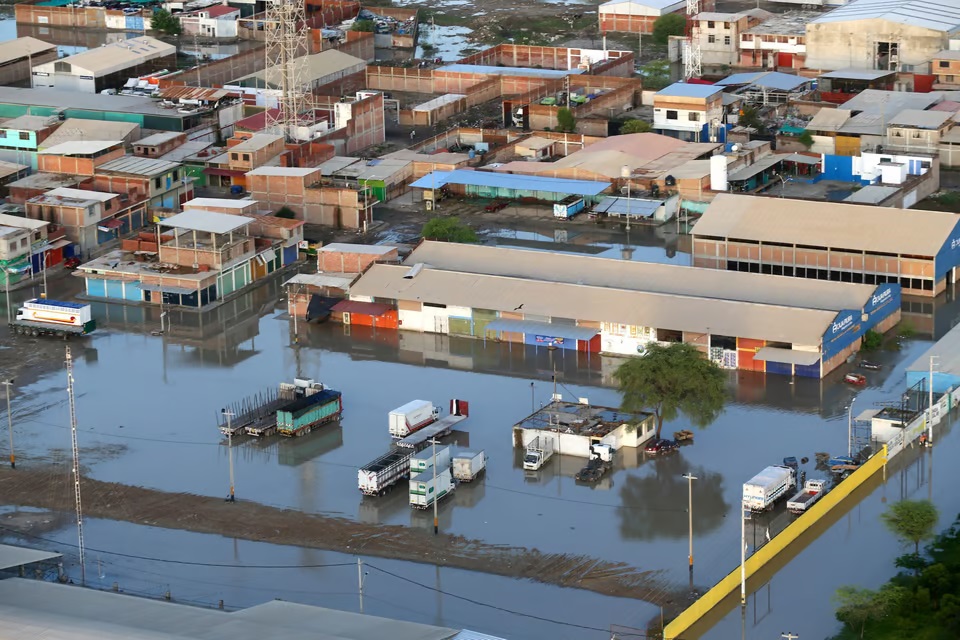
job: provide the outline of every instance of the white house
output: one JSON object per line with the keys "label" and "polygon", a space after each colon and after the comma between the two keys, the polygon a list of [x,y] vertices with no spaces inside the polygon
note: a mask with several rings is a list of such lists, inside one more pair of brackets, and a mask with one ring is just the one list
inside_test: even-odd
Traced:
{"label": "white house", "polygon": [[654,94],[654,115],[653,128],[657,132],[690,141],[700,141],[705,126],[721,123],[723,115],[723,88],[718,86],[677,82]]}
{"label": "white house", "polygon": [[181,15],[180,20],[184,33],[191,35],[195,34],[202,37],[219,38],[234,38],[238,36],[238,20],[241,14],[241,9],[225,5],[214,5],[197,11]]}

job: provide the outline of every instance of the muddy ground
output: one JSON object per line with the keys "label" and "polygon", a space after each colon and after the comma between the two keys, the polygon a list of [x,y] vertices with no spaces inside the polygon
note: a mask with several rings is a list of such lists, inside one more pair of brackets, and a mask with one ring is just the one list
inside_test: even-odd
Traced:
{"label": "muddy ground", "polygon": [[[633,598],[672,608],[683,604],[686,594],[673,593],[660,571],[643,571],[626,564],[603,561],[580,555],[548,554],[537,550],[489,544],[459,536],[444,535],[434,536],[428,531],[393,525],[364,524],[337,517],[309,514],[241,501],[230,503],[222,499],[188,494],[176,494],[84,478],[82,484],[84,513],[87,517],[117,520],[158,527],[219,535],[246,540],[331,550],[339,552],[433,564],[593,591],[605,595]],[[8,505],[45,509],[58,514],[73,510],[73,495],[68,464],[40,468],[0,468],[0,493]],[[4,528],[26,532],[15,520],[4,522]]]}

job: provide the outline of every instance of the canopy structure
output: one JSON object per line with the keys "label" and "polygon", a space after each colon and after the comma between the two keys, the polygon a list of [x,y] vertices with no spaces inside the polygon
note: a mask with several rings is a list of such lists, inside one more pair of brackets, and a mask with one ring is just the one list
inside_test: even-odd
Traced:
{"label": "canopy structure", "polygon": [[540,322],[527,320],[498,319],[486,324],[485,330],[503,331],[546,336],[552,338],[560,338],[576,340],[589,340],[600,333],[599,329],[580,326],[555,323]]}

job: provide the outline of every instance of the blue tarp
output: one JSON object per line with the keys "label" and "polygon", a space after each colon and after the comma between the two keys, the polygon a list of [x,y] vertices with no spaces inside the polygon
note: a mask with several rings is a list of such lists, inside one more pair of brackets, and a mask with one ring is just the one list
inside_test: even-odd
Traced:
{"label": "blue tarp", "polygon": [[416,188],[431,189],[439,188],[448,184],[544,192],[588,196],[598,195],[610,187],[611,183],[605,182],[564,179],[518,174],[495,173],[486,171],[455,170],[450,172],[437,171],[427,175],[414,182],[411,186]]}

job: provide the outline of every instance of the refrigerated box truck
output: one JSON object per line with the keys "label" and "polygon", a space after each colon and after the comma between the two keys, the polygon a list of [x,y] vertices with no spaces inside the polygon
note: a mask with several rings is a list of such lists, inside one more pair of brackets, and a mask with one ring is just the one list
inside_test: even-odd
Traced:
{"label": "refrigerated box truck", "polygon": [[414,400],[389,412],[389,434],[395,438],[402,438],[431,424],[439,418],[440,408],[434,406],[431,401],[421,400]]}
{"label": "refrigerated box truck", "polygon": [[486,463],[485,451],[474,452],[467,451],[459,453],[452,458],[452,470],[453,476],[457,481],[464,482],[471,482],[479,476],[484,471]]}
{"label": "refrigerated box truck", "polygon": [[785,466],[769,466],[743,485],[743,498],[744,506],[752,511],[764,511],[772,509],[777,501],[788,496],[790,491],[796,487],[796,473],[792,468]]}
{"label": "refrigerated box truck", "polygon": [[415,475],[411,475],[409,483],[409,498],[411,507],[419,509],[426,509],[432,506],[434,501],[438,501],[455,490],[455,486],[450,468],[438,469],[435,474],[432,468]]}
{"label": "refrigerated box truck", "polygon": [[[432,446],[428,446],[410,457],[410,475],[416,474],[432,468],[434,461],[434,452]],[[436,463],[438,470],[443,469],[449,469],[451,464],[451,451],[449,446],[436,447]]]}

